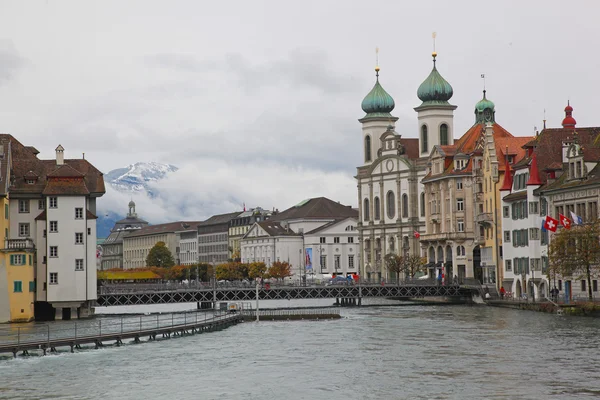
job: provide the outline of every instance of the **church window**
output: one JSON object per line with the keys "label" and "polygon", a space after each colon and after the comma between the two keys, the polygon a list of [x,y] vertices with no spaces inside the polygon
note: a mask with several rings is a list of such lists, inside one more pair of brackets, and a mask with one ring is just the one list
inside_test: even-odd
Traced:
{"label": "church window", "polygon": [[426,216],[425,215],[425,194],[423,191],[420,196],[420,212],[422,217]]}
{"label": "church window", "polygon": [[366,136],[365,139],[365,162],[367,162],[371,161],[371,138],[370,136]]}
{"label": "church window", "polygon": [[442,124],[440,127],[440,145],[448,145],[448,127],[446,124]]}
{"label": "church window", "polygon": [[421,153],[427,153],[428,149],[428,132],[426,124],[421,127]]}
{"label": "church window", "polygon": [[364,221],[369,221],[370,219],[369,205],[369,201],[368,199],[364,199],[364,205],[363,209]]}
{"label": "church window", "polygon": [[402,216],[403,218],[407,218],[408,216],[408,198],[407,194],[403,194],[402,197]]}
{"label": "church window", "polygon": [[387,214],[390,219],[394,218],[395,214],[395,196],[393,191],[389,191],[388,190],[386,202],[387,200]]}
{"label": "church window", "polygon": [[374,219],[376,220],[380,220],[380,201],[379,197],[375,197],[374,200]]}

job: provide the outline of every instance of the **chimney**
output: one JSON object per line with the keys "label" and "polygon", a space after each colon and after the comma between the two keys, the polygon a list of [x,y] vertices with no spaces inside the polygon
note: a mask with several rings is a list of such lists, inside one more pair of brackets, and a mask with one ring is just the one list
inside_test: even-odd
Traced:
{"label": "chimney", "polygon": [[59,146],[55,149],[56,153],[56,164],[59,165],[59,166],[64,164],[64,149],[59,143]]}
{"label": "chimney", "polygon": [[82,154],[82,159],[86,160],[85,159],[85,153]]}

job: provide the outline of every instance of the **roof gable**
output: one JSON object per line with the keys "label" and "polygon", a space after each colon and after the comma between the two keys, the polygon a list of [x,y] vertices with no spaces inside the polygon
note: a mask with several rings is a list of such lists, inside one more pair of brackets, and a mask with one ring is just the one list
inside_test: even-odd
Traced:
{"label": "roof gable", "polygon": [[324,197],[319,197],[306,200],[282,212],[271,217],[270,221],[281,221],[301,219],[339,218],[348,217],[358,217],[358,212],[350,206],[340,204]]}

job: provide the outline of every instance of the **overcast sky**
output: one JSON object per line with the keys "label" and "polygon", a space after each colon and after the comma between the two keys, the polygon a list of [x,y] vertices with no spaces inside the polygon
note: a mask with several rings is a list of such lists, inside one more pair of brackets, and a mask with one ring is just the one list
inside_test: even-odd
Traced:
{"label": "overcast sky", "polygon": [[[417,137],[416,90],[431,70],[432,32],[437,31],[438,70],[454,87],[456,137],[474,124],[473,105],[481,98],[482,74],[486,75],[488,97],[496,103],[496,120],[515,135],[532,135],[535,127],[541,128],[545,108],[548,127],[559,127],[568,98],[579,126],[599,126],[597,118],[600,58],[597,53],[599,1],[375,1],[149,1],[12,1],[0,0],[0,132],[11,133],[26,145],[36,145],[42,158],[54,158],[54,147],[62,143],[67,158],[78,158],[85,152],[86,158],[104,172],[138,161],[155,161],[174,164],[181,169],[163,186],[173,190],[168,204],[147,202],[138,212],[150,219],[203,218],[241,205],[286,208],[306,198],[323,195],[356,206],[355,167],[361,163],[361,101],[374,84],[375,46],[380,48],[381,83],[396,101],[397,131],[405,137]],[[100,208],[126,208],[126,200],[112,192],[100,200]],[[185,215],[173,215],[177,202],[186,202]]]}

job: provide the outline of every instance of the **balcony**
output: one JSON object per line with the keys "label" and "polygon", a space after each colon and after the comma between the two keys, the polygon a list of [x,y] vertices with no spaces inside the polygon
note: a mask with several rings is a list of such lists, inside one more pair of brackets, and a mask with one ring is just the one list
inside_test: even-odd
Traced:
{"label": "balcony", "polygon": [[27,238],[25,239],[6,239],[4,245],[3,252],[22,251],[34,251],[35,247],[34,243],[32,239]]}
{"label": "balcony", "polygon": [[444,232],[442,233],[423,234],[419,237],[421,242],[428,241],[444,241],[448,239],[448,233]]}
{"label": "balcony", "polygon": [[493,218],[492,213],[479,213],[476,217],[476,222],[479,223],[485,224],[489,224],[493,222]]}

